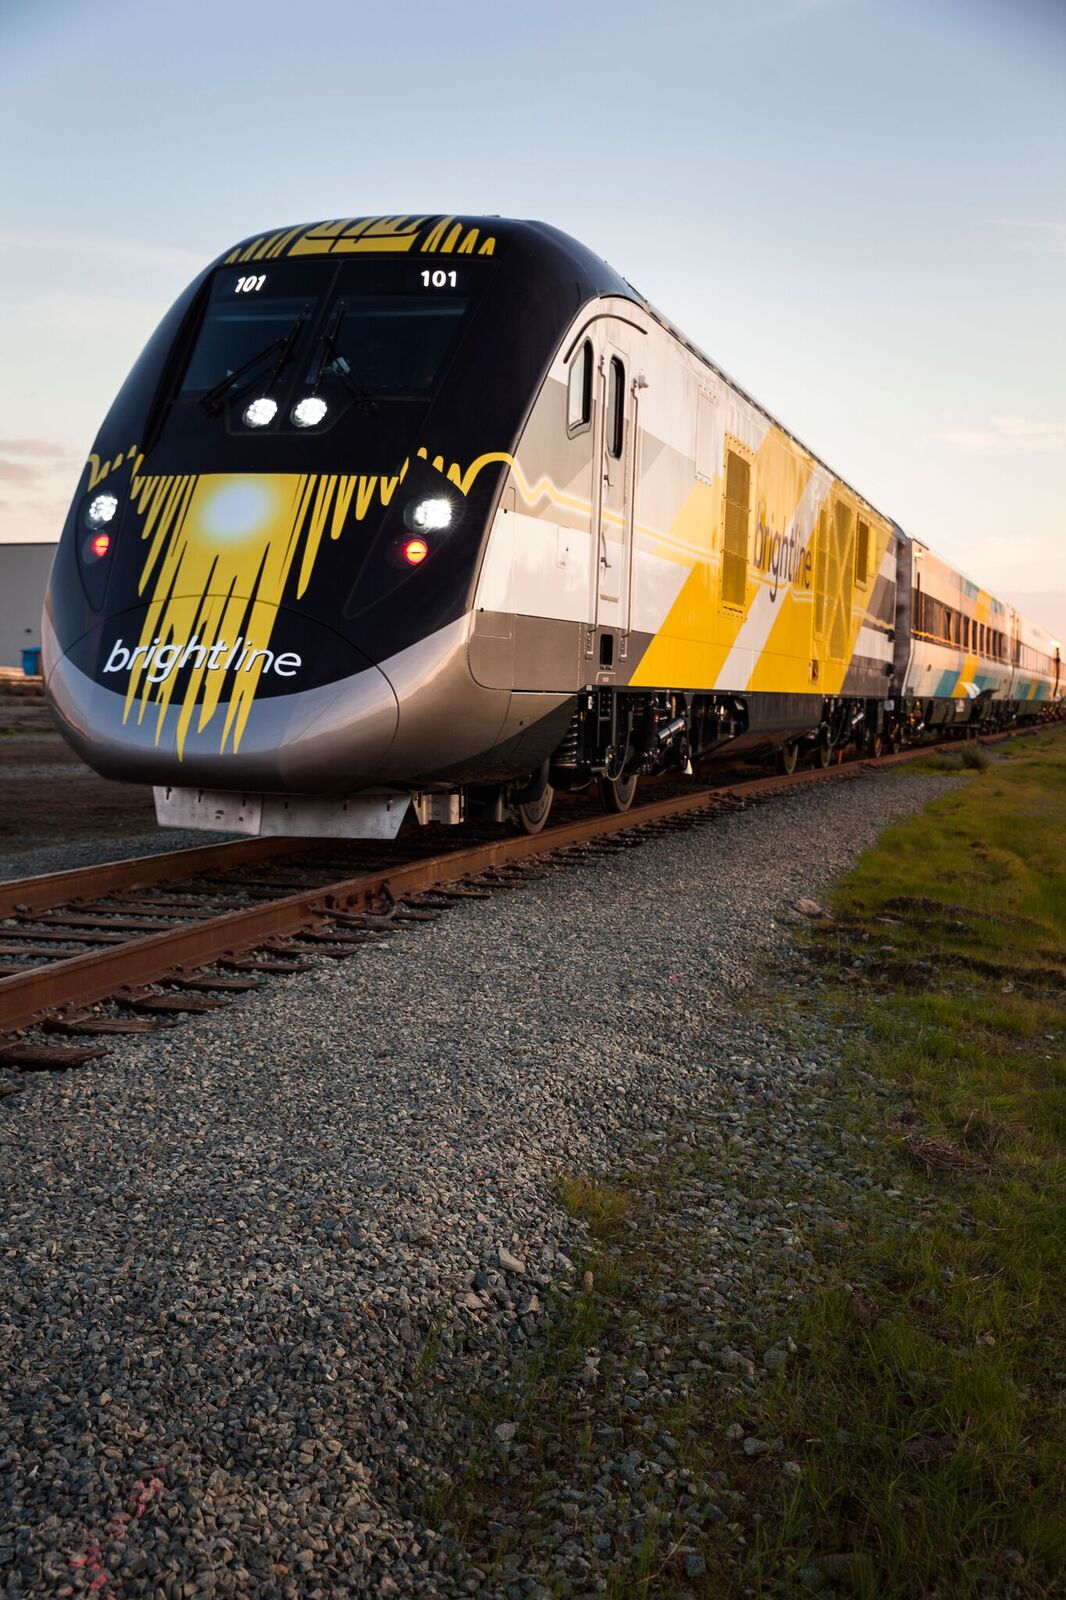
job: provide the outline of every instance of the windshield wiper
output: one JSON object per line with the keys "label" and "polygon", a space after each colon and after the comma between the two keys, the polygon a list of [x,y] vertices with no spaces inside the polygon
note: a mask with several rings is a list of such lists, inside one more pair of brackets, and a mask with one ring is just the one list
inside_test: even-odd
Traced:
{"label": "windshield wiper", "polygon": [[222,409],[223,401],[227,398],[238,399],[253,387],[252,379],[238,390],[233,387],[243,375],[259,367],[273,352],[277,352],[263,391],[267,395],[282,371],[297,340],[307,317],[307,309],[305,306],[286,335],[280,336],[250,358],[200,397],[199,403],[209,415],[217,415]]}
{"label": "windshield wiper", "polygon": [[348,360],[338,352],[338,340],[346,309],[343,304],[338,306],[336,314],[330,327],[322,336],[322,352],[317,365],[310,394],[316,394],[328,369],[337,374],[366,416],[376,414],[378,407],[366,388],[353,377]]}

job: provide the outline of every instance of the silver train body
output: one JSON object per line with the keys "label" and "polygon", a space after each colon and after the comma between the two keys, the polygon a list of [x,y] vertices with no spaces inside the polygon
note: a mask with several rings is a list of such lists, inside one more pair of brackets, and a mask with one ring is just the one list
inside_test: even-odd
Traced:
{"label": "silver train body", "polygon": [[86,761],[107,775],[153,784],[162,822],[251,832],[391,836],[412,805],[421,821],[516,815],[535,826],[552,788],[598,782],[609,803],[626,804],[636,776],[740,746],[759,755],[891,742],[943,723],[970,726],[1051,714],[1063,696],[1058,644],[907,536],[812,453],[585,247],[542,225],[488,219],[352,218],[247,240],[205,271],[163,322],[104,423],[67,521],[50,583],[45,622],[46,685],[60,727]]}

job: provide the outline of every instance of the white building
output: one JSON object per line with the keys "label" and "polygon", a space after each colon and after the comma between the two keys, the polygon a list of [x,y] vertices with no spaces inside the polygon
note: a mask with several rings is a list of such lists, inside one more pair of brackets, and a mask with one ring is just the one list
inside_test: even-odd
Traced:
{"label": "white building", "polygon": [[41,617],[47,581],[56,547],[55,542],[47,543],[0,543],[0,666],[21,667],[23,649],[41,646]]}

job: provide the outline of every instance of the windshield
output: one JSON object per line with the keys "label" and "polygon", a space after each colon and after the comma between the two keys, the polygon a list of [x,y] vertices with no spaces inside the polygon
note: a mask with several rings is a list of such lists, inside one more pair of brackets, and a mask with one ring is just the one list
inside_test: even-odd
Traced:
{"label": "windshield", "polygon": [[335,304],[334,315],[324,336],[329,347],[317,354],[306,376],[312,383],[351,377],[364,390],[415,396],[431,393],[467,308],[468,300],[460,296],[427,295],[385,295],[341,296]]}
{"label": "windshield", "polygon": [[311,310],[315,296],[263,296],[240,298],[224,293],[212,296],[181,387],[181,394],[187,396],[209,391],[247,366],[250,370],[261,352],[265,361],[297,324],[302,314]]}
{"label": "windshield", "polygon": [[263,271],[251,271],[240,265],[222,268],[214,275],[203,317],[175,398],[204,401],[209,414],[231,407],[230,427],[241,427],[241,407],[233,404],[248,392],[268,392],[276,404],[276,418],[268,426],[271,431],[293,427],[293,411],[302,397],[325,401],[311,414],[323,417],[317,427],[331,427],[353,404],[365,414],[380,401],[427,401],[438,387],[459,343],[462,331],[492,268],[489,262],[467,261],[445,268],[435,265],[432,256],[409,259],[327,259],[262,263]]}

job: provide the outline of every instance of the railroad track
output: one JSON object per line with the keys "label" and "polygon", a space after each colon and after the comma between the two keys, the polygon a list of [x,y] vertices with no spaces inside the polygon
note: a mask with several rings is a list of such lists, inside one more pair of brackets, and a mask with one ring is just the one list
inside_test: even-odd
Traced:
{"label": "railroad track", "polygon": [[434,920],[455,903],[511,890],[578,857],[638,844],[676,828],[695,826],[783,791],[852,777],[954,745],[913,748],[892,756],[695,789],[642,803],[623,815],[588,815],[547,828],[539,836],[475,837],[441,853],[421,834],[386,844],[257,839],[223,843],[0,884],[0,1063],[26,1070],[70,1067],[106,1053],[108,1037],[148,1032],[226,1003],[229,997],[252,991],[270,976],[308,970],[316,959],[345,959],[407,924]]}

